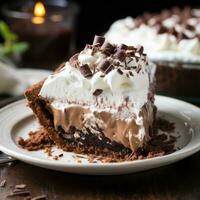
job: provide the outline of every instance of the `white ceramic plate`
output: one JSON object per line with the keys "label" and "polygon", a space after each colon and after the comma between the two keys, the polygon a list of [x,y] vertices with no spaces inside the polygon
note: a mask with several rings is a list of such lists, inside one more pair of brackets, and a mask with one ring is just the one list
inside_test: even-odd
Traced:
{"label": "white ceramic plate", "polygon": [[[178,100],[161,96],[156,96],[156,105],[157,105],[159,114],[176,123],[176,130],[180,133],[180,137],[178,140],[177,145],[180,149],[173,153],[165,156],[142,160],[130,161],[119,163],[103,163],[99,162],[95,163],[89,163],[87,158],[79,158],[79,163],[74,153],[64,152],[64,156],[59,160],[55,160],[51,157],[49,157],[42,151],[35,151],[31,152],[23,149],[17,144],[18,137],[22,137],[26,138],[28,131],[38,129],[38,124],[33,116],[32,111],[26,107],[26,101],[22,100],[9,105],[0,110],[0,150],[22,161],[38,166],[55,170],[73,173],[83,174],[104,175],[132,173],[149,169],[169,164],[175,162],[191,155],[200,150],[200,109],[188,103]],[[54,155],[58,155],[61,150],[55,149]]]}

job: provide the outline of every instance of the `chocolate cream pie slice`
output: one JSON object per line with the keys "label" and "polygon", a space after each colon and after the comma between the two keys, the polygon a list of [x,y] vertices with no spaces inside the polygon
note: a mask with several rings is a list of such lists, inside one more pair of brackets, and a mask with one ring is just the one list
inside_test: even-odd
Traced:
{"label": "chocolate cream pie slice", "polygon": [[155,117],[154,94],[154,81],[155,65],[149,62],[142,46],[133,47],[124,45],[115,45],[106,41],[104,37],[99,36],[95,36],[94,40],[92,45],[87,45],[80,53],[76,54],[67,62],[63,64],[51,75],[47,79],[40,82],[28,89],[25,93],[29,106],[35,114],[41,125],[49,135],[56,145],[66,151],[72,151],[78,153],[85,153],[103,155],[115,155],[124,156],[146,148],[148,142],[151,138],[151,132]]}

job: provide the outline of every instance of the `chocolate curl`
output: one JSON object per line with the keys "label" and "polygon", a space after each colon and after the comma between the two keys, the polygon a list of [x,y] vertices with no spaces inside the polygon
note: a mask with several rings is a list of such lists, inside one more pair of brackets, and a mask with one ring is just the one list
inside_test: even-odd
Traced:
{"label": "chocolate curl", "polygon": [[143,54],[144,49],[143,46],[139,45],[136,47],[136,53],[137,51],[140,55]]}
{"label": "chocolate curl", "polygon": [[77,67],[78,62],[78,58],[79,54],[78,52],[77,54],[73,55],[69,60],[70,65],[74,67]]}
{"label": "chocolate curl", "polygon": [[104,73],[105,73],[107,69],[108,69],[111,64],[111,62],[110,61],[105,59],[106,60],[102,60],[98,65],[97,68],[98,68]]}
{"label": "chocolate curl", "polygon": [[92,76],[92,73],[90,69],[89,65],[85,64],[85,65],[80,66],[80,71],[83,76],[87,78]]}
{"label": "chocolate curl", "polygon": [[187,23],[185,25],[184,23],[184,28],[188,30],[193,31],[195,30],[195,27],[194,26]]}
{"label": "chocolate curl", "polygon": [[117,49],[117,52],[114,54],[115,58],[122,62],[124,61],[126,57],[126,53],[123,49],[121,50],[122,49]]}
{"label": "chocolate curl", "polygon": [[104,43],[105,39],[104,37],[95,35],[93,42],[93,45],[95,45],[99,44],[101,47],[103,43]]}
{"label": "chocolate curl", "polygon": [[114,46],[110,43],[105,41],[102,45],[101,48],[101,50],[105,53],[109,54],[113,54],[115,50],[115,46]]}
{"label": "chocolate curl", "polygon": [[158,34],[162,34],[165,33],[169,31],[168,28],[164,27],[164,26],[159,24],[159,25],[156,26],[157,32]]}
{"label": "chocolate curl", "polygon": [[189,39],[189,38],[186,34],[182,32],[178,32],[177,39],[178,43],[179,42],[184,39]]}
{"label": "chocolate curl", "polygon": [[169,29],[169,33],[170,33],[176,37],[178,37],[178,33],[179,34],[174,27],[170,30]]}
{"label": "chocolate curl", "polygon": [[128,46],[124,44],[120,44],[118,47],[118,49],[122,49],[126,51],[128,48]]}

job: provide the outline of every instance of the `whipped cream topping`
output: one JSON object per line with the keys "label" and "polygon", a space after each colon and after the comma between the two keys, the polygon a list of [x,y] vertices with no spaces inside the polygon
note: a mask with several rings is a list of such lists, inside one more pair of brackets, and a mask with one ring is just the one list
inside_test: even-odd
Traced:
{"label": "whipped cream topping", "polygon": [[[136,138],[142,141],[145,135],[145,131],[143,125],[143,119],[140,113],[142,108],[148,101],[149,86],[153,81],[155,70],[155,66],[149,62],[146,56],[143,52],[143,48],[139,46],[136,48],[129,48],[126,46],[115,46],[105,42],[101,45],[95,44],[92,46],[88,46],[81,52],[70,59],[60,71],[48,77],[45,81],[42,87],[39,95],[44,98],[51,100],[51,106],[53,110],[60,111],[63,113],[69,108],[78,106],[91,111],[85,114],[85,119],[89,115],[89,119],[95,119],[96,113],[101,113],[103,112],[110,113],[114,119],[124,121],[128,123],[134,119],[140,130],[137,134],[132,134]],[[128,145],[126,141],[126,146],[130,148],[132,144]],[[105,126],[100,128],[105,129]]]}
{"label": "whipped cream topping", "polygon": [[[117,21],[112,24],[109,30],[105,35],[109,42],[117,43],[123,43],[129,45],[136,45],[139,43],[143,45],[146,50],[148,55],[151,60],[156,61],[167,61],[193,63],[200,63],[200,10],[187,8],[183,10],[179,10],[178,8],[175,8],[171,10],[165,10],[158,14],[147,14],[134,19],[132,17],[128,17]],[[188,67],[192,67],[192,65],[188,65]]]}

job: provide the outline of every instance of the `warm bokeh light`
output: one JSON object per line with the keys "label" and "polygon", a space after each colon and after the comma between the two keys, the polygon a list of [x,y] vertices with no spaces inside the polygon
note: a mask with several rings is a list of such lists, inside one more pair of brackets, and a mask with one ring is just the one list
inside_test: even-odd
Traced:
{"label": "warm bokeh light", "polygon": [[34,7],[34,12],[33,10],[34,17],[32,18],[32,22],[35,24],[40,24],[44,23],[45,20],[44,17],[46,13],[45,7],[43,3],[39,1],[39,2],[36,3]]}
{"label": "warm bokeh light", "polygon": [[39,17],[44,17],[46,13],[45,7],[43,3],[41,2],[37,2],[34,7],[34,16]]}

